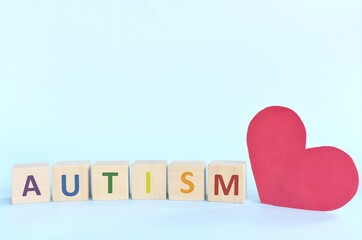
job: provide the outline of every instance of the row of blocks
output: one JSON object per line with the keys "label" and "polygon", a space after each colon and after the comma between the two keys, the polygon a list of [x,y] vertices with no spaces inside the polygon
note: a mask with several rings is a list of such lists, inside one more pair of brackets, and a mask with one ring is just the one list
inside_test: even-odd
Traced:
{"label": "row of blocks", "polygon": [[[130,176],[129,169],[129,161],[96,162],[92,167],[89,161],[59,162],[52,167],[52,201],[83,201],[88,200],[91,194],[93,200],[124,200],[129,198],[131,191],[132,199],[166,199],[168,190],[168,199],[173,200],[205,200],[205,162],[199,161],[175,161],[168,165],[166,161],[149,161],[135,161],[132,165],[132,174],[131,189],[129,189]],[[208,165],[208,201],[221,202],[229,202],[244,203],[246,196],[246,163],[241,161],[214,161]],[[20,204],[50,201],[50,168],[49,163],[15,164],[12,171],[12,204]]]}

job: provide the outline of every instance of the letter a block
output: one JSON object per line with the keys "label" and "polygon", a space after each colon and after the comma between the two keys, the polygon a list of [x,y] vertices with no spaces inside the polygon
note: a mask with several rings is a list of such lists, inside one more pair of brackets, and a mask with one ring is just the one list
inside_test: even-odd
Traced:
{"label": "letter a block", "polygon": [[132,199],[156,199],[160,200],[162,199],[166,199],[166,191],[167,165],[167,161],[135,161],[132,165]]}
{"label": "letter a block", "polygon": [[169,194],[169,200],[205,200],[205,163],[201,161],[173,161],[169,166],[168,184]]}
{"label": "letter a block", "polygon": [[12,173],[12,204],[36,203],[39,202],[46,202],[50,201],[50,168],[48,163],[33,163],[31,164],[17,164],[13,166]]}
{"label": "letter a block", "polygon": [[89,199],[90,189],[90,161],[65,161],[63,162],[59,162],[53,166],[53,174],[52,178],[53,182],[53,201],[57,202],[62,201],[85,201]]}
{"label": "letter a block", "polygon": [[217,202],[225,202],[244,203],[246,196],[246,162],[238,161],[214,161],[208,165],[208,201]]}
{"label": "letter a block", "polygon": [[109,162],[98,162],[92,166],[92,200],[122,200],[129,199],[129,161],[113,161]]}

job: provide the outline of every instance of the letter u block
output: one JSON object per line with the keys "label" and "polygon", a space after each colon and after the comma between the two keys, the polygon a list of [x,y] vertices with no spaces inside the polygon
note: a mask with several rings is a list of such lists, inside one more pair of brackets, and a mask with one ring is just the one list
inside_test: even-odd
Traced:
{"label": "letter u block", "polygon": [[173,161],[169,166],[168,184],[169,194],[169,200],[205,200],[205,162],[199,161]]}
{"label": "letter u block", "polygon": [[212,161],[208,166],[208,201],[215,202],[225,202],[244,203],[246,196],[246,162],[238,161]]}
{"label": "letter u block", "polygon": [[92,166],[92,200],[124,200],[129,199],[129,161],[111,161],[107,162],[98,162]]}
{"label": "letter u block", "polygon": [[166,193],[167,165],[167,161],[151,161],[135,161],[132,165],[132,184],[131,188],[132,194],[132,199],[150,199],[157,200],[166,199]]}
{"label": "letter u block", "polygon": [[13,166],[12,173],[12,204],[22,204],[29,203],[46,202],[50,201],[50,168],[48,163],[32,163],[30,164],[17,164]]}
{"label": "letter u block", "polygon": [[53,165],[52,183],[53,189],[53,202],[66,201],[85,201],[89,199],[90,191],[90,161],[63,161]]}

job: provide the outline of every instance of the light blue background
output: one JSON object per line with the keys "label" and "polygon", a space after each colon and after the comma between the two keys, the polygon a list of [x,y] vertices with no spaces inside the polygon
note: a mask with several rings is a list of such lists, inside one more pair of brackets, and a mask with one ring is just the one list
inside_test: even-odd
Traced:
{"label": "light blue background", "polygon": [[285,105],[297,111],[304,121],[308,132],[308,146],[330,145],[337,146],[350,154],[361,171],[362,163],[362,3],[357,0],[339,0],[333,1],[311,0],[296,1],[284,0],[265,1],[207,0],[180,1],[140,0],[105,1],[97,0],[43,0],[0,0],[0,239],[95,239],[112,237],[116,239],[254,239],[361,239],[362,198],[360,193],[345,207],[337,211],[325,213],[279,208],[260,204],[249,164],[248,179],[248,200],[244,205],[202,202],[145,201],[57,203],[11,206],[11,168],[14,163],[47,161],[53,164],[60,160],[120,160],[155,159],[180,160],[248,160],[246,133],[249,122],[258,111],[270,105]]}

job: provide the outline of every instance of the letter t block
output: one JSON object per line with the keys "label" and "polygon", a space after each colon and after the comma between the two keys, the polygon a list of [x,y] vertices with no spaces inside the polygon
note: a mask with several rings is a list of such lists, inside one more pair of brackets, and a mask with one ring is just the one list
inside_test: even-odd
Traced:
{"label": "letter t block", "polygon": [[98,162],[92,166],[92,200],[124,200],[129,199],[129,161],[111,161],[107,162]]}
{"label": "letter t block", "polygon": [[208,166],[208,201],[215,202],[225,202],[244,203],[246,196],[246,162],[238,161],[212,161]]}

